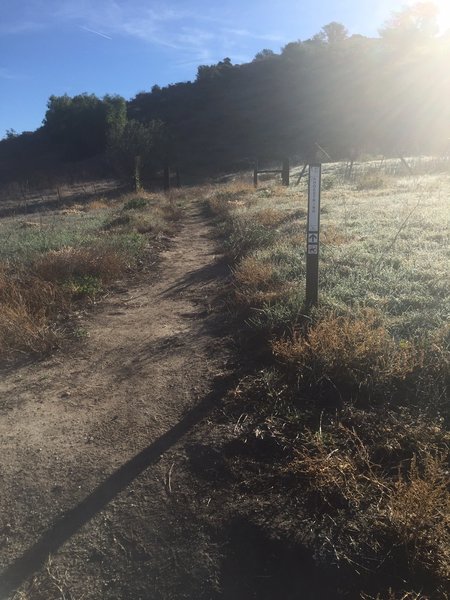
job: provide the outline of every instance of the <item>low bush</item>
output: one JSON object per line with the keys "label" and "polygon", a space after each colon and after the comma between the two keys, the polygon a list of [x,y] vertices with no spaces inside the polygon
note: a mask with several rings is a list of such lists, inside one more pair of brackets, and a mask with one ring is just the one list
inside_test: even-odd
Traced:
{"label": "low bush", "polygon": [[97,295],[101,293],[103,289],[103,285],[101,279],[98,277],[90,275],[76,275],[63,282],[62,285],[63,289],[69,293],[71,298],[79,300],[85,298],[95,299]]}
{"label": "low bush", "polygon": [[128,214],[116,214],[112,215],[105,221],[104,228],[107,231],[116,229],[120,228],[129,230],[131,226],[135,223],[134,217]]}

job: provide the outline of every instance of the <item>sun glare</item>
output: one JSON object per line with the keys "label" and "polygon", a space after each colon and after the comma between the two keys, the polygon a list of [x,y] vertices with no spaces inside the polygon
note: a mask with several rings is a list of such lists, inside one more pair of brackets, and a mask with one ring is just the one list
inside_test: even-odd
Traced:
{"label": "sun glare", "polygon": [[400,11],[406,7],[418,7],[426,12],[429,10],[429,5],[436,7],[437,11],[435,18],[439,29],[439,33],[443,34],[450,30],[450,0],[409,0],[405,2],[401,2],[400,0],[395,0],[395,2],[382,3],[385,9],[389,7],[392,12]]}
{"label": "sun glare", "polygon": [[448,0],[435,0],[435,4],[439,11],[437,16],[437,20],[441,34],[447,32],[450,28],[450,5]]}

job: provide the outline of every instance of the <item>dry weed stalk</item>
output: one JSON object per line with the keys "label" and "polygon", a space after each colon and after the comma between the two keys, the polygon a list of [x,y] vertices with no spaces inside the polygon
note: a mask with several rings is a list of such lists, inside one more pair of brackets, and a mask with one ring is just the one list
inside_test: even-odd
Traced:
{"label": "dry weed stalk", "polygon": [[[70,589],[68,579],[67,572],[61,574],[61,570],[54,564],[50,555],[44,567],[41,572],[33,577],[30,582],[22,586],[22,588],[15,593],[11,600],[77,600]],[[78,600],[83,600],[80,596]]]}
{"label": "dry weed stalk", "polygon": [[388,488],[376,471],[377,467],[373,462],[368,449],[355,432],[339,423],[335,439],[330,431],[325,434],[320,430],[316,433],[307,432],[302,436],[305,442],[301,447],[294,450],[294,458],[285,470],[305,477],[309,492],[313,492],[319,502],[335,508],[344,504],[353,509],[359,509],[367,500],[368,488],[371,487],[370,496],[376,489],[376,495],[380,498],[387,492]]}
{"label": "dry weed stalk", "polygon": [[390,588],[384,595],[380,593],[375,596],[369,595],[363,592],[361,594],[361,600],[431,600],[431,598],[420,593],[412,591],[408,592],[403,592],[397,593]]}

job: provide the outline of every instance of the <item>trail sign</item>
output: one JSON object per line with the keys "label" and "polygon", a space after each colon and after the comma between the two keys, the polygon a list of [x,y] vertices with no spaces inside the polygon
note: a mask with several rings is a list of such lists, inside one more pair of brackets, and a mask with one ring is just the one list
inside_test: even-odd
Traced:
{"label": "trail sign", "polygon": [[311,306],[316,305],[318,301],[318,283],[319,249],[320,208],[321,184],[321,164],[309,164],[308,200],[307,237],[306,274],[306,305]]}

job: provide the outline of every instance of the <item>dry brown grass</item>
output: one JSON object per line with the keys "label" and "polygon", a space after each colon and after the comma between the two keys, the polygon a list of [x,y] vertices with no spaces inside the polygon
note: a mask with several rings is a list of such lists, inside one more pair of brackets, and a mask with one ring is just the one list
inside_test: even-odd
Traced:
{"label": "dry brown grass", "polygon": [[321,502],[330,505],[341,505],[343,501],[348,505],[358,508],[364,496],[363,488],[360,484],[358,466],[354,458],[348,453],[336,448],[331,450],[318,438],[313,451],[306,447],[295,451],[295,457],[285,470],[302,476],[306,481],[308,492],[317,495]]}
{"label": "dry brown grass", "polygon": [[269,286],[273,279],[274,273],[274,269],[272,265],[265,263],[252,256],[243,258],[233,272],[236,283],[240,286],[256,288],[263,288]]}
{"label": "dry brown grass", "polygon": [[323,230],[321,236],[322,241],[326,244],[336,246],[340,246],[348,243],[353,239],[348,235],[334,225],[327,225]]}
{"label": "dry brown grass", "polygon": [[186,187],[176,188],[171,188],[170,192],[164,195],[166,199],[170,201],[175,202],[181,201],[182,202],[201,199],[204,198],[210,194],[214,186],[206,184],[202,184],[204,185],[199,185]]}
{"label": "dry brown grass", "polygon": [[182,210],[175,200],[174,198],[170,198],[165,202],[161,203],[159,207],[161,211],[161,213],[165,219],[171,222],[177,221],[181,218],[182,214]]}
{"label": "dry brown grass", "polygon": [[61,209],[60,213],[64,215],[75,215],[84,212],[85,208],[85,206],[80,204],[74,204],[72,205]]}
{"label": "dry brown grass", "polygon": [[235,288],[234,292],[236,303],[248,307],[257,307],[266,303],[270,303],[280,299],[288,293],[288,285],[280,283],[275,270],[271,264],[263,262],[255,256],[247,256],[240,261],[233,273],[234,274]]}
{"label": "dry brown grass", "polygon": [[96,199],[91,201],[84,206],[84,210],[87,212],[92,211],[108,209],[111,206],[105,200],[101,199]]}
{"label": "dry brown grass", "polygon": [[384,524],[388,535],[394,537],[394,544],[402,546],[408,557],[412,569],[419,567],[436,575],[440,578],[450,582],[450,483],[448,459],[443,455],[434,456],[428,453],[419,461],[416,456],[412,458],[407,475],[402,475],[400,469],[398,479],[388,497],[384,513],[385,520]]}
{"label": "dry brown grass", "polygon": [[278,301],[286,295],[287,291],[287,286],[279,287],[263,289],[265,290],[259,289],[243,288],[235,290],[235,298],[237,305],[246,307],[257,308],[261,306],[270,304]]}
{"label": "dry brown grass", "polygon": [[434,377],[443,377],[449,379],[450,377],[450,323],[448,323],[434,331],[430,337],[429,342],[425,350],[425,366]]}
{"label": "dry brown grass", "polygon": [[[214,193],[211,204],[222,219],[226,251],[234,241],[230,255],[234,263],[234,300],[257,309],[247,323],[258,331],[285,336],[270,343],[281,364],[269,366],[254,378],[259,382],[237,392],[238,407],[253,424],[242,428],[242,439],[248,442],[248,426],[259,439],[267,430],[276,440],[272,463],[279,474],[279,482],[268,481],[265,467],[257,477],[249,467],[249,488],[258,498],[274,485],[273,510],[294,541],[303,531],[317,560],[340,566],[361,583],[361,598],[384,600],[448,600],[450,587],[449,468],[444,458],[450,446],[448,428],[449,414],[445,391],[450,371],[450,327],[445,325],[447,290],[442,278],[446,236],[441,221],[446,208],[427,191],[422,207],[399,235],[391,211],[401,209],[406,218],[415,202],[404,195],[409,186],[371,170],[352,182],[324,192],[323,243],[327,248],[320,264],[325,284],[320,307],[305,316],[302,294],[279,293],[283,281],[304,285],[301,253],[291,247],[305,248],[305,220],[288,200],[278,203],[271,188],[236,194]],[[263,246],[249,228],[248,223],[277,231],[271,242]],[[387,238],[396,240],[395,256],[383,257],[385,264],[377,262],[378,250],[384,248]],[[296,499],[280,516],[279,493]],[[427,231],[426,244],[417,243],[422,231]],[[264,461],[272,446],[267,444],[262,451]],[[431,213],[428,202],[435,201],[436,211]],[[431,265],[439,266],[433,281]],[[328,306],[341,307],[333,313]],[[377,309],[363,310],[365,304]],[[352,243],[352,253],[344,247]],[[355,188],[366,191],[357,195]]]}
{"label": "dry brown grass", "polygon": [[[17,220],[10,224],[11,233],[2,248],[9,263],[0,268],[0,354],[5,355],[15,352],[46,352],[56,345],[60,338],[63,316],[69,316],[71,303],[92,300],[103,290],[105,285],[119,278],[131,267],[136,266],[138,257],[145,247],[145,238],[137,234],[150,232],[154,234],[175,232],[175,223],[180,217],[180,208],[173,198],[143,192],[139,195],[131,194],[122,196],[110,202],[98,195],[85,204],[73,204],[56,213],[51,223],[47,215],[38,215],[29,220]],[[86,216],[89,211],[98,211],[99,214]],[[71,215],[68,219],[61,217],[61,213]],[[55,248],[49,252],[44,248]]]}
{"label": "dry brown grass", "polygon": [[387,187],[390,183],[390,179],[386,174],[374,171],[370,171],[362,174],[359,178],[356,184],[356,190],[360,191],[371,190],[379,189]]}
{"label": "dry brown grass", "polygon": [[320,506],[325,504],[333,508],[343,508],[360,509],[369,498],[373,497],[373,491],[369,493],[369,487],[376,491],[376,496],[382,496],[389,489],[378,471],[378,467],[372,459],[370,449],[353,428],[349,427],[338,421],[323,431],[321,425],[318,432],[304,431],[301,436],[302,444],[295,447],[293,460],[285,467],[285,471],[301,475],[304,480],[305,490],[313,494]]}
{"label": "dry brown grass", "polygon": [[145,192],[140,192],[138,195],[134,194],[128,194],[121,197],[121,209],[112,213],[104,225],[106,231],[136,232],[141,234],[150,233],[156,235],[161,233],[171,235],[175,233],[176,229],[176,222],[182,217],[182,210],[178,202],[173,198],[162,195],[152,194]]}
{"label": "dry brown grass", "polygon": [[60,338],[57,331],[50,326],[50,321],[44,311],[38,314],[30,312],[25,304],[17,304],[14,306],[1,306],[0,323],[0,356],[4,356],[13,352],[21,352],[44,353],[49,351],[57,345]]}
{"label": "dry brown grass", "polygon": [[33,270],[41,279],[51,282],[63,282],[75,277],[91,276],[100,278],[104,282],[109,282],[117,278],[123,272],[127,265],[126,257],[107,244],[77,248],[70,247],[48,252],[36,259],[33,265]]}
{"label": "dry brown grass", "polygon": [[69,302],[64,293],[54,285],[24,272],[12,275],[8,273],[5,267],[0,267],[0,356],[4,356],[12,352],[29,352],[38,353],[47,352],[57,344],[60,337],[58,329],[53,325],[60,314],[67,310]]}
{"label": "dry brown grass", "polygon": [[170,195],[142,193],[138,194],[126,194],[109,201],[99,193],[85,195],[83,203],[64,205],[52,215],[44,214],[5,222],[8,228],[1,249],[8,264],[0,265],[0,353],[2,357],[17,352],[47,352],[61,341],[62,329],[68,330],[67,321],[73,302],[90,301],[104,289],[104,285],[116,280],[137,263],[137,259],[147,245],[142,233],[161,234],[175,233],[176,221],[181,217],[180,202],[181,194]]}
{"label": "dry brown grass", "polygon": [[323,378],[343,385],[347,384],[360,386],[376,383],[382,384],[396,380],[403,380],[423,365],[423,352],[411,342],[397,343],[381,323],[376,312],[368,310],[357,316],[339,316],[331,314],[321,319],[309,328],[306,333],[296,333],[289,339],[275,340],[272,344],[274,354],[280,360],[297,368],[300,373],[310,376],[317,381]]}
{"label": "dry brown grass", "polygon": [[40,227],[40,223],[32,221],[20,221],[18,225],[19,228],[22,229],[33,229],[38,228]]}
{"label": "dry brown grass", "polygon": [[213,196],[208,199],[208,205],[210,209],[213,214],[221,217],[225,216],[229,210],[228,203],[220,198]]}
{"label": "dry brown grass", "polygon": [[254,214],[255,220],[260,224],[266,227],[276,227],[280,225],[286,218],[286,213],[280,210],[275,209],[270,207],[261,210]]}
{"label": "dry brown grass", "polygon": [[[450,582],[450,481],[448,459],[446,453],[434,454],[427,450],[399,463],[397,469],[384,470],[374,459],[375,446],[364,441],[354,429],[337,421],[316,432],[306,431],[300,434],[301,443],[296,443],[291,461],[283,468],[283,472],[300,478],[300,485],[315,518],[326,513],[327,544],[338,559],[353,565],[366,563],[381,569],[387,555],[391,555],[406,578],[423,572],[443,588]],[[387,437],[392,423],[379,425]],[[393,592],[392,598],[400,597]],[[346,526],[342,530],[343,519]],[[437,595],[441,599],[447,596]]]}
{"label": "dry brown grass", "polygon": [[219,216],[223,216],[233,209],[247,206],[256,202],[257,200],[254,196],[255,191],[252,185],[244,182],[236,181],[211,188],[207,196],[208,204],[212,212]]}

